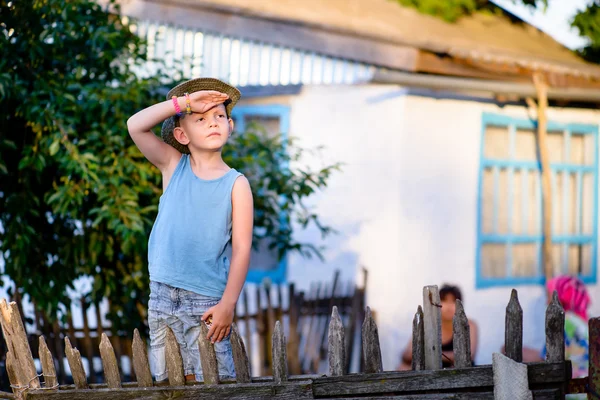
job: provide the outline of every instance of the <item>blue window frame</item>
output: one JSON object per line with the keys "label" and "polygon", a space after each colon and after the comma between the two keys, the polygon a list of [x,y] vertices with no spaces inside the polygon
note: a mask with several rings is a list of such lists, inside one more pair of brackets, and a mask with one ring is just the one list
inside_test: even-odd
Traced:
{"label": "blue window frame", "polygon": [[[261,120],[275,123],[278,127],[268,126],[267,128],[277,129],[277,133],[281,134],[284,144],[287,140],[289,131],[290,107],[282,105],[238,105],[232,111],[232,117],[235,121],[235,131],[240,132],[244,132],[249,121],[256,120],[260,123]],[[287,276],[287,256],[286,256],[277,262],[272,268],[264,269],[251,263],[246,282],[259,283],[268,278],[272,283],[282,283],[286,282]],[[267,259],[270,255],[266,255]]]}
{"label": "blue window frame", "polygon": [[[546,281],[541,263],[543,235],[542,226],[541,167],[537,151],[536,133],[537,121],[484,113],[482,119],[482,132],[479,177],[478,201],[476,265],[476,284],[477,288],[525,284],[541,284]],[[566,124],[548,122],[548,139],[550,158],[552,194],[552,257],[555,273],[577,274],[587,283],[593,283],[597,281],[598,201],[598,125]]]}

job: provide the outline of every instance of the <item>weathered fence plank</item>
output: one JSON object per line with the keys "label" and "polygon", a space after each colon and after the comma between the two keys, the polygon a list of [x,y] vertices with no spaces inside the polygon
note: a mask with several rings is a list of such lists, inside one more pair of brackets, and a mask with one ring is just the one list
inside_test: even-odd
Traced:
{"label": "weathered fence plank", "polygon": [[336,306],[333,306],[331,320],[330,320],[328,336],[328,350],[329,372],[329,376],[339,376],[344,374],[346,362],[345,346],[345,336],[344,327]]}
{"label": "weathered fence plank", "polygon": [[89,388],[85,372],[83,367],[80,353],[77,348],[73,348],[68,337],[65,337],[65,351],[71,372],[75,385],[77,389],[87,389]]}
{"label": "weathered fence plank", "polygon": [[302,372],[300,357],[300,336],[298,332],[298,325],[300,314],[298,300],[295,291],[295,286],[292,282],[289,286],[288,306],[289,324],[288,352],[289,372],[291,374],[301,374]]}
{"label": "weathered fence plank", "polygon": [[552,299],[546,310],[545,326],[546,340],[546,350],[547,348],[546,360],[550,362],[561,362],[565,360],[565,340],[564,336],[565,316],[565,312],[558,299],[557,291],[553,291]]}
{"label": "weathered fence plank", "polygon": [[218,366],[214,346],[207,337],[209,328],[203,321],[200,325],[200,336],[198,339],[198,343],[200,354],[204,384],[219,384],[219,377]]}
{"label": "weathered fence plank", "polygon": [[522,349],[523,327],[523,312],[520,304],[518,300],[518,295],[516,290],[512,289],[510,300],[506,308],[505,325],[505,348],[506,356],[518,362],[522,362]]}
{"label": "weathered fence plank", "polygon": [[176,338],[172,330],[168,326],[167,328],[165,350],[165,355],[169,384],[175,386],[184,385],[185,381],[182,356],[181,355],[180,348]]}
{"label": "weathered fence plank", "polygon": [[44,379],[44,385],[46,389],[55,388],[58,384],[56,372],[53,358],[51,353],[46,343],[44,336],[39,336],[39,347],[38,352],[43,373]]}
{"label": "weathered fence plank", "polygon": [[380,345],[377,326],[372,315],[370,307],[367,307],[362,329],[362,342],[363,352],[364,372],[368,374],[382,372],[383,370]]}
{"label": "weathered fence plank", "polygon": [[230,340],[232,348],[233,358],[236,375],[236,379],[237,383],[250,383],[251,379],[250,366],[244,343],[239,333],[237,325],[234,323],[231,330]]}
{"label": "weathered fence plank", "polygon": [[272,344],[273,375],[273,379],[276,384],[280,384],[288,380],[287,358],[286,343],[286,339],[283,332],[282,326],[280,321],[275,322],[275,328],[273,333]]}
{"label": "weathered fence plank", "polygon": [[470,329],[469,322],[466,316],[462,302],[460,299],[456,299],[456,310],[453,319],[453,342],[454,364],[455,367],[460,368],[470,367],[472,365],[470,344]]}
{"label": "weathered fence plank", "polygon": [[11,351],[15,362],[13,366],[15,374],[20,374],[19,379],[26,385],[31,388],[40,388],[40,383],[27,338],[27,336],[19,310],[17,303],[11,301],[9,305],[4,298],[0,303],[0,321],[7,346],[7,350]]}
{"label": "weathered fence plank", "polygon": [[[486,390],[493,391],[493,370],[491,365],[460,369],[456,368],[435,370],[386,372],[368,375],[360,374],[353,374],[336,377],[323,377],[315,378],[313,382],[314,397],[334,397],[383,394],[403,392],[416,393],[441,390],[448,391],[456,390],[460,391],[470,389],[474,391]],[[553,386],[560,387],[564,384],[566,373],[566,363],[547,363],[543,362],[528,364],[528,376],[530,385],[549,385],[551,390]]]}
{"label": "weathered fence plank", "polygon": [[139,387],[152,387],[153,382],[148,359],[147,348],[141,338],[137,327],[134,331],[132,347],[133,359],[133,366]]}
{"label": "weathered fence plank", "polygon": [[430,370],[442,369],[441,318],[441,307],[438,287],[434,285],[432,286],[425,286],[423,289],[424,338],[425,369]]}
{"label": "weathered fence plank", "polygon": [[312,381],[306,379],[305,381],[287,382],[280,385],[273,385],[273,383],[231,384],[223,385],[194,385],[173,387],[169,386],[156,386],[148,388],[135,388],[107,389],[63,391],[51,393],[41,390],[32,391],[28,395],[27,399],[68,400],[103,400],[107,399],[116,400],[162,400],[167,399],[190,400],[202,399],[221,400],[275,399],[279,400],[312,399]]}
{"label": "weathered fence plank", "polygon": [[[494,392],[477,392],[475,393],[439,393],[421,394],[382,396],[356,397],[347,397],[336,399],[339,400],[494,400]],[[547,390],[533,390],[534,400],[557,400],[562,399],[559,389],[551,389]]]}
{"label": "weathered fence plank", "polygon": [[591,318],[588,323],[589,325],[589,365],[588,384],[589,390],[594,392],[596,394],[600,393],[600,317],[595,318]]}
{"label": "weathered fence plank", "polygon": [[101,338],[101,342],[99,347],[101,356],[105,379],[109,388],[121,388],[121,379],[117,362],[113,347],[108,338],[106,333],[102,333]]}
{"label": "weathered fence plank", "polygon": [[7,373],[12,390],[15,395],[17,399],[22,399],[22,393],[25,388],[26,390],[26,383],[23,378],[23,376],[20,372],[19,367],[17,361],[13,355],[13,351],[9,350],[6,354],[6,367]]}
{"label": "weathered fence plank", "polygon": [[424,323],[423,319],[424,317],[422,307],[419,305],[413,319],[412,351],[412,370],[425,370],[424,339]]}

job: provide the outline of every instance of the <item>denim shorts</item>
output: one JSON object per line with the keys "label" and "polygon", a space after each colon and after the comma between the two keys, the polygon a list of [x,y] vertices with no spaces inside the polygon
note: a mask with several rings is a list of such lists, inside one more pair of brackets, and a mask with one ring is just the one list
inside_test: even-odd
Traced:
{"label": "denim shorts", "polygon": [[[197,381],[203,380],[198,341],[200,330],[201,317],[206,310],[217,304],[220,299],[206,296],[158,282],[150,281],[150,295],[148,307],[148,320],[150,332],[150,345],[151,365],[156,381],[165,380],[168,376],[166,368],[165,349],[167,327],[171,328],[179,344],[183,361],[185,375],[194,374]],[[220,379],[235,378],[235,373],[230,339],[228,335],[220,342],[214,343]]]}

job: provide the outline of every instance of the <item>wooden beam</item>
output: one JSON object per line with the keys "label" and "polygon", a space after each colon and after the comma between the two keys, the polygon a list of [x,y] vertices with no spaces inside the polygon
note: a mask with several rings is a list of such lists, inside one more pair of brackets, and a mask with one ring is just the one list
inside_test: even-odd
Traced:
{"label": "wooden beam", "polygon": [[538,121],[537,128],[537,136],[541,167],[543,227],[542,262],[544,269],[546,281],[550,280],[553,275],[552,250],[552,198],[551,175],[547,138],[547,116],[546,114],[548,106],[548,86],[544,76],[540,73],[533,74],[533,81],[537,95],[537,105],[532,98],[527,98],[527,104],[532,108],[536,108]]}
{"label": "wooden beam", "polygon": [[415,70],[417,72],[431,73],[435,74],[476,78],[487,79],[511,81],[520,81],[529,80],[530,74],[525,79],[521,74],[501,72],[496,69],[483,69],[473,63],[467,63],[460,60],[444,54],[437,54],[422,50],[420,50],[418,54]]}
{"label": "wooden beam", "polygon": [[[166,0],[120,0],[122,14],[141,20],[158,21],[163,24],[167,24],[210,32],[278,45],[287,46],[304,51],[320,53],[328,56],[352,59],[361,62],[401,70],[414,71],[418,52],[416,48],[375,38],[360,36],[349,31],[342,31],[314,24],[287,21],[265,16],[243,14],[241,9],[212,6],[198,1]],[[108,5],[108,0],[96,0],[103,5]]]}

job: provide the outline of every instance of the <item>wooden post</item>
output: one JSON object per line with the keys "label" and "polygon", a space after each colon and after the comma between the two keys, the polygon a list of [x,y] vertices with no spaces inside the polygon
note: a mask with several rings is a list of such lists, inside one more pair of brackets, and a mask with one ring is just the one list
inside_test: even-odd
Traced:
{"label": "wooden post", "polygon": [[273,333],[272,342],[273,375],[274,384],[280,384],[288,380],[287,358],[286,349],[286,341],[280,321],[275,322],[275,328]]}
{"label": "wooden post", "polygon": [[84,298],[80,298],[80,302],[82,314],[83,328],[84,337],[83,340],[83,346],[85,354],[85,358],[87,358],[89,364],[90,380],[91,383],[96,383],[97,381],[96,372],[95,374],[93,361],[94,351],[93,346],[90,334],[87,309],[88,305]]}
{"label": "wooden post", "polygon": [[207,339],[208,331],[209,330],[207,326],[204,322],[201,322],[200,327],[200,335],[198,339],[198,343],[200,354],[204,384],[219,384],[219,375],[215,349],[213,344]]}
{"label": "wooden post", "polygon": [[361,306],[361,302],[362,290],[355,285],[354,284],[354,291],[352,296],[349,320],[346,335],[346,360],[345,373],[347,374],[350,372],[351,360],[354,353],[355,330],[357,325],[358,318],[358,314]]}
{"label": "wooden post", "polygon": [[232,351],[237,383],[250,383],[251,379],[250,366],[249,361],[243,341],[239,334],[237,325],[234,323],[231,330],[230,340],[232,348]]}
{"label": "wooden post", "polygon": [[256,317],[256,330],[258,334],[258,354],[260,369],[259,374],[260,376],[267,375],[268,371],[268,359],[266,343],[268,339],[267,338],[267,331],[265,319],[265,313],[263,312],[261,294],[261,286],[256,284],[256,304],[257,308]]}
{"label": "wooden post", "polygon": [[599,317],[589,319],[589,363],[588,384],[589,390],[588,395],[588,399],[596,399],[600,391],[600,317]]}
{"label": "wooden post", "polygon": [[49,389],[53,388],[58,387],[58,382],[54,362],[52,355],[47,346],[44,336],[39,336],[39,349],[38,351],[43,372],[45,389]]}
{"label": "wooden post", "polygon": [[[266,341],[265,348],[269,349],[273,347],[272,337],[273,339],[274,326],[276,321],[275,317],[275,313],[272,306],[271,295],[271,291],[272,287],[269,280],[265,280],[264,285],[264,290],[266,298]],[[272,353],[268,352],[266,353],[267,359],[267,363],[273,371],[273,364]]]}
{"label": "wooden post", "polygon": [[[336,292],[338,289],[340,271],[335,269],[333,281],[330,294],[329,304],[327,310],[332,310],[336,301]],[[320,358],[324,358],[327,350],[325,346],[326,341],[328,333],[328,329],[323,329],[322,337],[320,341],[320,348],[319,355],[320,353]],[[327,326],[329,321],[329,314],[325,314],[325,326]]]}
{"label": "wooden post", "polygon": [[547,281],[551,279],[553,275],[552,250],[552,201],[551,172],[549,156],[547,133],[547,118],[548,98],[547,94],[548,90],[548,85],[541,73],[537,72],[532,76],[537,94],[537,106],[532,98],[526,99],[529,106],[536,109],[538,122],[537,125],[537,136],[539,155],[541,167],[542,200],[543,218],[543,252],[542,263]]}
{"label": "wooden post", "polygon": [[329,371],[329,376],[339,376],[344,375],[346,362],[345,345],[345,338],[344,327],[336,306],[333,306],[332,314],[329,326],[328,339],[328,349]]}
{"label": "wooden post", "polygon": [[77,389],[87,389],[89,388],[85,372],[83,366],[80,353],[77,348],[73,348],[68,337],[65,337],[65,351],[71,372],[75,385]]}
{"label": "wooden post", "polygon": [[149,387],[153,386],[152,376],[148,360],[147,349],[140,336],[137,327],[134,331],[132,347],[133,359],[133,367],[137,379],[138,387]]}
{"label": "wooden post", "polygon": [[56,352],[55,355],[57,359],[58,365],[59,383],[65,383],[66,379],[66,375],[64,361],[65,355],[61,341],[61,332],[60,327],[56,319],[52,324],[53,339],[54,343],[54,348]]}
{"label": "wooden post", "polygon": [[245,337],[245,344],[247,353],[250,360],[252,356],[252,335],[251,322],[249,310],[248,297],[247,292],[247,288],[244,286],[243,292],[244,314]]}
{"label": "wooden post", "polygon": [[381,353],[377,326],[373,318],[370,307],[367,307],[365,317],[362,328],[362,343],[363,357],[364,373],[378,373],[383,371]]}
{"label": "wooden post", "polygon": [[546,356],[546,361],[551,362],[565,362],[565,340],[564,336],[565,320],[565,314],[557,295],[556,289],[553,293],[551,302],[548,306],[546,312],[545,324],[546,342],[546,347],[547,351]]}
{"label": "wooden post", "polygon": [[470,331],[469,321],[466,316],[461,300],[456,299],[456,310],[453,319],[453,342],[454,362],[454,366],[458,368],[466,368],[472,366],[471,354]]}
{"label": "wooden post", "polygon": [[7,373],[11,387],[16,399],[24,399],[23,392],[27,387],[25,379],[24,379],[20,372],[20,369],[17,361],[13,355],[13,352],[9,350],[6,354],[6,367]]}
{"label": "wooden post", "polygon": [[442,368],[441,331],[441,307],[438,286],[424,286],[423,291],[424,347],[425,365],[425,369],[430,370],[437,370]]}
{"label": "wooden post", "polygon": [[182,358],[179,345],[175,336],[171,328],[167,327],[165,352],[166,364],[168,375],[169,384],[172,386],[181,386],[185,384],[185,378]]}
{"label": "wooden post", "polygon": [[416,313],[413,319],[412,349],[412,370],[425,370],[424,340],[424,316],[423,311],[421,306],[419,305]]}
{"label": "wooden post", "polygon": [[505,344],[506,356],[518,362],[522,362],[522,348],[523,326],[523,312],[518,300],[518,295],[516,290],[512,289],[510,300],[506,308],[505,325]]}
{"label": "wooden post", "polygon": [[295,293],[295,287],[292,282],[289,286],[289,300],[288,307],[289,329],[288,352],[287,350],[290,372],[291,375],[298,375],[302,373],[299,353],[300,339],[298,332],[298,324],[300,311],[299,308],[298,299]]}
{"label": "wooden post", "polygon": [[101,338],[100,346],[99,346],[105,378],[107,385],[109,389],[121,388],[121,380],[116,358],[113,348],[106,334],[107,333],[102,333]]}
{"label": "wooden post", "polygon": [[19,312],[17,303],[11,301],[9,305],[4,298],[0,303],[0,321],[2,328],[8,351],[12,352],[12,355],[15,362],[13,366],[14,371],[25,386],[32,389],[40,388],[40,383],[27,338],[26,332]]}

